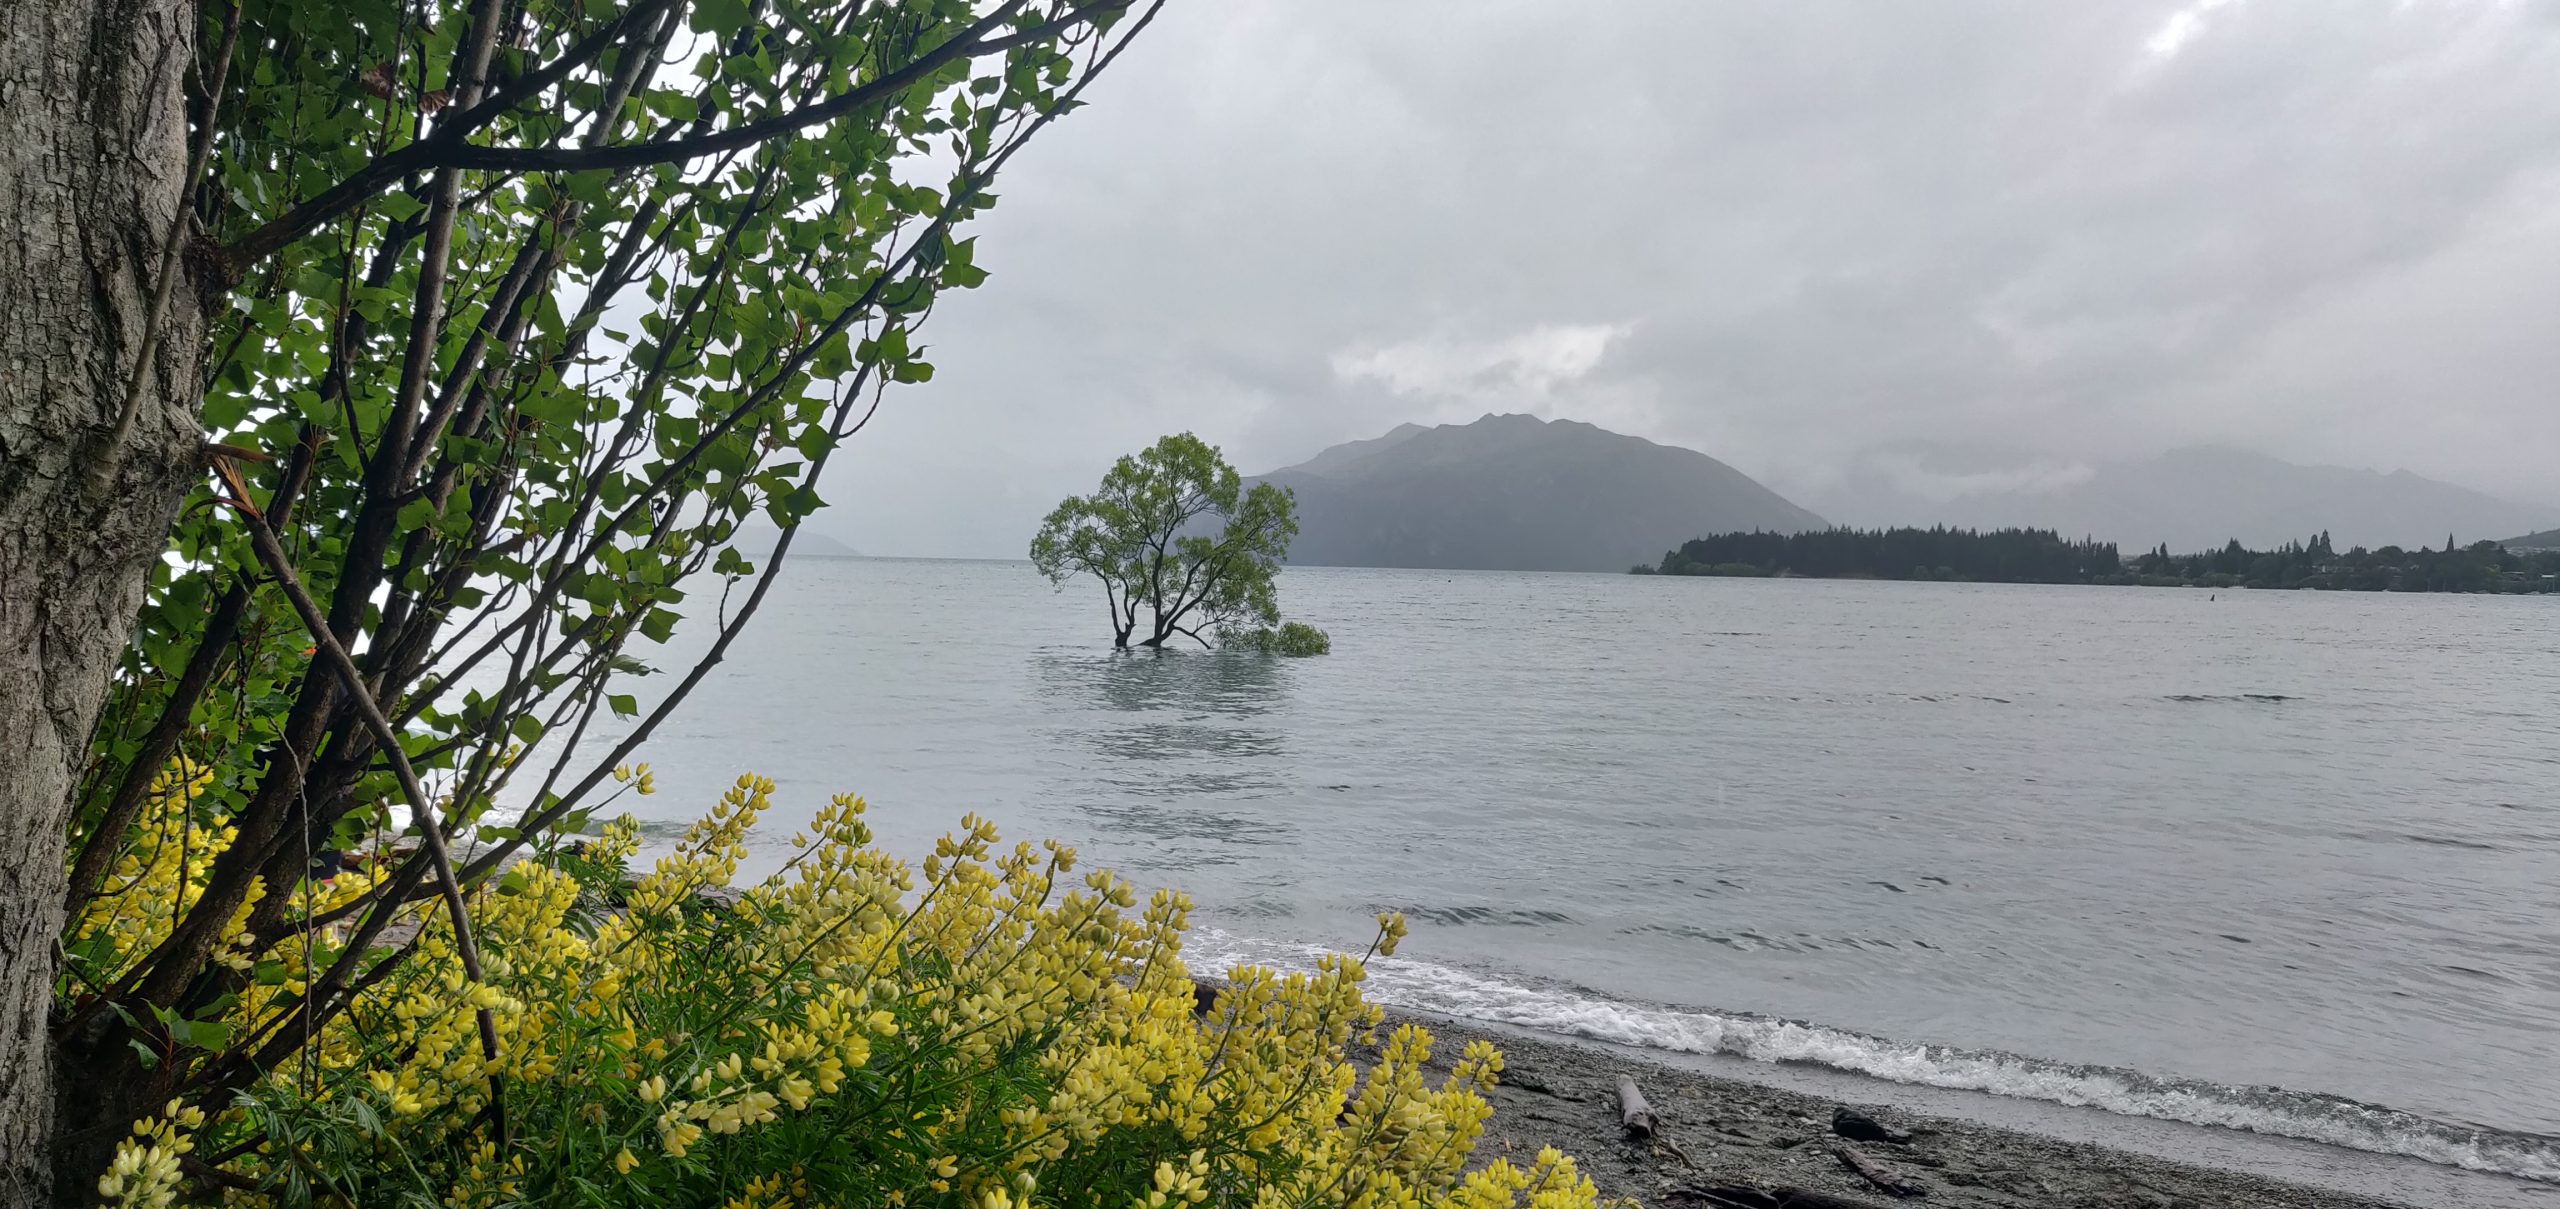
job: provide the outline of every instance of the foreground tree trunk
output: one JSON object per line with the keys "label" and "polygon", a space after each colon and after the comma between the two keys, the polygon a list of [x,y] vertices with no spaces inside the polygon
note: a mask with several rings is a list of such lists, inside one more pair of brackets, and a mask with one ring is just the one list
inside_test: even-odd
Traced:
{"label": "foreground tree trunk", "polygon": [[171,0],[8,0],[0,5],[0,1209],[36,1205],[83,1190],[52,1188],[54,1093],[47,1032],[65,888],[65,818],[105,689],[128,640],[149,569],[164,549],[177,503],[195,473],[203,312],[191,282],[176,280],[152,350],[145,345],[164,249],[186,185],[189,135],[183,85],[195,61],[196,6]]}

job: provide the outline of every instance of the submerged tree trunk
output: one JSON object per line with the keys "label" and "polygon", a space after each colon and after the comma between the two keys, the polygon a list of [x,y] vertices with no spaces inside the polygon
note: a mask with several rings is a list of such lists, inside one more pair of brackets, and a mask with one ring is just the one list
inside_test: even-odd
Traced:
{"label": "submerged tree trunk", "polygon": [[50,1163],[55,1102],[47,1026],[64,900],[66,815],[106,687],[128,640],[150,566],[165,548],[174,511],[195,470],[204,311],[191,281],[176,280],[146,371],[137,379],[165,243],[181,206],[189,155],[183,81],[194,66],[197,7],[174,0],[8,0],[0,5],[0,1209],[82,1195],[70,1178],[57,1193]]}

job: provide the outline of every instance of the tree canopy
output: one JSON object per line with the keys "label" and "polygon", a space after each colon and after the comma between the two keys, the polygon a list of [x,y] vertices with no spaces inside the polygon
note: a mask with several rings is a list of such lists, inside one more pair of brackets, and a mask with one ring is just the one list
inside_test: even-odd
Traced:
{"label": "tree canopy", "polygon": [[[185,184],[151,314],[98,432],[74,432],[108,468],[136,435],[186,438],[156,524],[175,535],[132,554],[141,608],[67,800],[10,820],[51,829],[43,918],[77,917],[135,848],[144,810],[186,784],[192,809],[234,835],[200,892],[176,903],[168,936],[140,952],[93,940],[65,943],[50,1038],[61,1077],[100,1094],[68,1097],[60,1180],[75,1191],[134,1117],[176,1099],[209,1104],[286,1057],[404,957],[384,928],[408,903],[447,900],[469,959],[462,895],[543,835],[581,830],[631,754],[719,660],[764,597],[836,449],[860,430],[888,386],[932,377],[919,332],[940,294],[987,278],[961,226],[997,201],[990,182],[1155,16],[1148,0],[416,0],[216,0],[186,13],[156,76],[185,80],[182,161],[155,170]],[[343,929],[332,959],[245,1029],[202,1028],[277,945],[309,945],[322,928]],[[394,872],[364,896],[320,911],[295,893],[315,853],[376,841],[401,853]],[[689,620],[714,632],[705,655],[664,668],[654,647]],[[783,530],[769,558],[750,561],[730,543],[759,512]],[[162,377],[184,377],[166,408],[133,406]],[[27,1069],[15,1035],[0,1038],[0,1068]],[[159,247],[158,223],[123,243]]]}
{"label": "tree canopy", "polygon": [[1816,578],[1959,579],[1983,582],[2077,583],[2113,575],[2120,569],[2116,547],[2109,543],[2067,540],[2051,530],[2007,529],[1986,532],[1942,527],[1924,529],[1907,527],[1879,530],[1832,528],[1793,533],[1735,532],[1694,539],[1666,554],[1658,570],[1661,574],[1736,575],[1784,573]]}
{"label": "tree canopy", "polygon": [[1201,631],[1240,625],[1273,626],[1279,620],[1275,580],[1290,540],[1297,534],[1294,497],[1287,489],[1264,483],[1248,489],[1217,448],[1186,432],[1167,436],[1141,452],[1119,458],[1093,494],[1068,498],[1051,512],[1031,544],[1031,559],[1041,573],[1061,588],[1068,579],[1089,574],[1102,581],[1115,647],[1135,645],[1156,648],[1178,635],[1209,645]]}

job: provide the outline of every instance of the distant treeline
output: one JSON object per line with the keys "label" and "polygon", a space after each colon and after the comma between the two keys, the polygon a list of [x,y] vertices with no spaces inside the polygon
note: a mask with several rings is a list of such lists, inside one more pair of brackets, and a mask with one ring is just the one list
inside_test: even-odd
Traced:
{"label": "distant treeline", "polygon": [[2211,553],[2172,555],[2164,545],[2128,561],[2138,583],[2164,582],[2197,585],[2371,591],[2452,592],[2560,592],[2560,551],[2513,552],[2488,539],[2458,547],[2450,534],[2444,548],[2409,551],[2390,544],[2370,551],[2360,545],[2340,554],[2325,531],[2307,543],[2295,542],[2265,553],[2247,549],[2235,541]]}
{"label": "distant treeline", "polygon": [[1817,578],[1917,579],[2015,583],[2086,583],[2120,574],[2121,560],[2113,543],[2065,540],[2050,530],[2006,529],[1987,532],[1939,527],[1872,530],[1837,528],[1796,533],[1738,532],[1698,538],[1666,554],[1657,570],[1663,574],[1716,575],[1792,575]]}
{"label": "distant treeline", "polygon": [[2560,592],[2560,551],[2510,552],[2493,541],[2412,551],[2393,546],[2336,552],[2328,534],[2266,551],[2250,550],[2234,540],[2218,551],[2176,555],[2163,546],[2126,560],[2113,543],[2064,539],[2056,531],[2032,529],[1971,530],[1938,527],[1867,530],[1840,528],[1796,533],[1736,532],[1695,539],[1666,554],[1658,566],[1633,568],[1634,573],[1750,577],[1785,576],[2010,583],[2089,584],[2443,592]]}

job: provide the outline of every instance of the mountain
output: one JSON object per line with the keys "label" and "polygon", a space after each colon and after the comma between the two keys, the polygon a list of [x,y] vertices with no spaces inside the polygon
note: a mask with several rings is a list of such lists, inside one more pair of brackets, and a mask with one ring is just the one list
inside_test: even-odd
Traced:
{"label": "mountain", "polygon": [[1825,522],[1725,464],[1696,451],[1663,445],[1572,421],[1545,422],[1528,415],[1489,415],[1468,425],[1402,425],[1380,437],[1331,447],[1304,462],[1259,477],[1296,491],[1301,532],[1290,548],[1297,564],[1505,570],[1616,571],[1653,561],[1686,539],[1726,530],[1820,528]]}
{"label": "mountain", "polygon": [[2560,527],[2502,541],[2501,545],[2512,551],[2524,552],[2546,550],[2560,550]]}
{"label": "mountain", "polygon": [[831,558],[859,558],[864,557],[860,551],[834,538],[804,528],[795,538],[791,553],[792,557]]}
{"label": "mountain", "polygon": [[2336,547],[2439,546],[2450,533],[2463,543],[2548,524],[2556,510],[2519,504],[2401,470],[2389,472],[2290,463],[2264,454],[2218,446],[2187,447],[2132,462],[2064,463],[1987,451],[1908,444],[1863,454],[1848,487],[1821,501],[1828,512],[1859,525],[1944,524],[1985,528],[2022,525],[2112,541],[2133,553],[2165,542],[2174,553],[2217,549],[2232,539],[2258,549],[2329,532]]}
{"label": "mountain", "polygon": [[[761,560],[770,554],[778,542],[781,530],[760,512],[742,522],[731,543],[743,557]],[[861,558],[861,552],[843,542],[804,526],[794,539],[789,558]]]}

